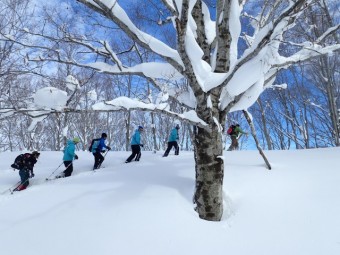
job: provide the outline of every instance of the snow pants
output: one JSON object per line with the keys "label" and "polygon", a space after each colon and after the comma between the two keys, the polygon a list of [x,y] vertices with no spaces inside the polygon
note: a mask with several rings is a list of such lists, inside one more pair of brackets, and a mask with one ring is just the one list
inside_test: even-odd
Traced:
{"label": "snow pants", "polygon": [[62,172],[64,173],[64,177],[68,177],[71,176],[71,175],[73,171],[73,166],[72,161],[64,161],[64,166],[67,168]]}
{"label": "snow pants", "polygon": [[236,136],[231,136],[232,143],[231,144],[228,150],[228,151],[237,150],[239,147],[238,140]]}
{"label": "snow pants", "polygon": [[175,155],[179,155],[179,147],[177,141],[171,141],[173,142],[168,142],[168,146],[163,156],[163,157],[167,157],[169,153],[173,146],[175,149]]}
{"label": "snow pants", "polygon": [[21,179],[21,182],[19,188],[18,186],[18,190],[26,189],[29,184],[29,170],[27,169],[23,169],[19,170],[19,175]]}
{"label": "snow pants", "polygon": [[139,161],[141,157],[141,150],[140,145],[131,145],[132,153],[127,159],[126,162],[127,163],[131,162],[135,157],[135,161]]}
{"label": "snow pants", "polygon": [[104,160],[104,158],[101,153],[102,152],[97,152],[93,153],[93,154],[95,161],[94,165],[93,170],[100,168],[101,165]]}

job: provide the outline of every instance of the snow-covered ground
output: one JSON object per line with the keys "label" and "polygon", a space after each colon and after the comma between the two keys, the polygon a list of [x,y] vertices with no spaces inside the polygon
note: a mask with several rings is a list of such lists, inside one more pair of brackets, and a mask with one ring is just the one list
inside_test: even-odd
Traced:
{"label": "snow-covered ground", "polygon": [[[35,169],[36,176],[32,179],[30,187],[24,191],[0,195],[0,249],[2,255],[143,255],[210,255],[340,255],[340,177],[339,160],[340,148],[311,150],[266,152],[273,169],[269,172],[257,151],[225,152],[225,214],[221,222],[209,222],[199,219],[193,208],[192,199],[194,184],[194,161],[192,152],[181,152],[179,156],[161,157],[162,152],[155,153],[143,151],[141,162],[123,163],[128,156],[129,152],[109,152],[103,168],[97,172],[92,172],[93,158],[89,152],[78,152],[79,160],[74,163],[74,172],[72,177],[46,182],[45,178],[62,163],[62,152],[42,152]],[[19,180],[18,171],[13,172],[9,165],[19,153],[5,152],[0,154],[0,192],[4,191]]]}

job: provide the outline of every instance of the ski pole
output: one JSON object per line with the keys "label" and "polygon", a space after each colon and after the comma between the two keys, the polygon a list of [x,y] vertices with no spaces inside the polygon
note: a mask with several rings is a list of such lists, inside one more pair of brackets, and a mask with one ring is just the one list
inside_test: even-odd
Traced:
{"label": "ski pole", "polygon": [[[66,167],[63,171],[59,172],[59,174],[58,175],[62,173],[66,170],[68,169],[68,167],[72,165],[73,161],[73,159],[70,164],[66,166]],[[50,177],[53,173],[47,178],[46,177],[46,181],[50,180],[54,180],[52,179],[50,179]],[[56,171],[55,169],[54,173]]]}
{"label": "ski pole", "polygon": [[[17,188],[29,181],[30,178],[32,178],[34,177],[29,174],[29,177],[23,182],[20,181],[9,189],[9,190],[11,193],[12,194],[15,192],[13,191],[17,191]],[[27,184],[26,188],[28,186]],[[16,188],[13,188],[14,187]]]}
{"label": "ski pole", "polygon": [[14,189],[22,182],[20,181],[18,182],[14,185],[13,185],[9,188],[0,193],[2,195],[6,193],[8,191],[12,192],[12,189]]}
{"label": "ski pole", "polygon": [[59,169],[62,164],[63,166],[63,161],[50,175],[45,179],[47,180]]}
{"label": "ski pole", "polygon": [[[26,183],[26,181],[27,183],[30,178],[27,178],[22,184],[20,180],[16,185],[11,188],[10,190],[9,188],[10,193],[13,194],[14,192],[15,191],[16,191],[18,187]],[[12,189],[14,187],[16,188]]]}
{"label": "ski pole", "polygon": [[101,162],[100,163],[97,168],[98,170],[101,166],[101,165],[105,158],[109,150],[107,150],[103,157],[103,161]]}
{"label": "ski pole", "polygon": [[[59,174],[55,175],[58,176],[59,175],[60,177],[58,177],[59,178],[62,177],[60,176],[61,173],[64,173],[67,170],[67,168],[69,168],[70,165],[72,165],[73,162],[73,160],[71,161],[71,163],[67,165],[67,167],[63,171],[59,172]],[[48,179],[48,180],[51,180],[51,179]],[[63,177],[65,177],[64,175]],[[57,177],[56,177],[57,178]]]}
{"label": "ski pole", "polygon": [[15,185],[12,185],[12,186],[1,193],[0,194],[5,194],[7,191],[11,191],[10,192],[12,195],[14,191],[21,185],[26,183],[29,179],[28,177],[22,184],[21,181],[22,180],[18,181]]}

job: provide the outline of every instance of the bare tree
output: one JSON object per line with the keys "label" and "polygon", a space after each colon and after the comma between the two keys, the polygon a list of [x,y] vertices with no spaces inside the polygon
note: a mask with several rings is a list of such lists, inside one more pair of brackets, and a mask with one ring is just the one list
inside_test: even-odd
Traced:
{"label": "bare tree", "polygon": [[[223,185],[224,169],[222,136],[227,114],[232,111],[245,110],[255,102],[261,93],[273,83],[279,71],[295,64],[339,49],[339,43],[322,45],[322,42],[338,29],[339,25],[333,26],[309,43],[302,43],[286,36],[289,31],[294,31],[296,22],[306,22],[300,17],[314,1],[310,0],[282,1],[283,0],[263,1],[263,7],[258,15],[251,16],[251,12],[244,13],[247,21],[252,27],[252,33],[242,36],[248,45],[239,57],[238,45],[241,29],[240,15],[247,6],[255,12],[259,2],[235,0],[227,1],[209,1],[214,2],[217,9],[209,9],[204,1],[167,1],[150,1],[149,10],[139,10],[139,18],[143,14],[151,19],[138,24],[134,21],[138,20],[132,15],[143,1],[136,1],[132,3],[98,0],[77,0],[95,13],[102,15],[105,19],[100,22],[111,27],[119,27],[119,32],[132,40],[142,48],[157,56],[149,62],[144,63],[127,61],[118,45],[121,40],[120,36],[99,41],[100,33],[96,34],[97,38],[80,35],[78,31],[67,30],[64,25],[58,30],[60,37],[50,34],[31,32],[31,36],[36,36],[48,40],[57,46],[56,42],[62,41],[82,46],[77,55],[67,58],[59,48],[42,45],[31,44],[3,35],[6,40],[15,41],[25,47],[40,49],[38,53],[29,55],[29,61],[53,61],[93,69],[110,75],[132,75],[141,77],[163,92],[164,84],[175,84],[175,79],[185,79],[189,86],[187,91],[172,90],[168,99],[178,101],[178,104],[187,106],[185,112],[173,112],[163,104],[141,103],[136,105],[134,100],[130,99],[106,101],[105,105],[110,111],[140,109],[162,113],[185,121],[194,125],[193,138],[196,175],[194,201],[200,218],[215,221],[221,220],[223,211]],[[176,36],[176,43],[167,42],[167,37],[160,33],[152,24],[167,32],[172,31]],[[162,18],[155,24],[152,19],[155,13],[163,13],[171,22],[163,22]],[[283,44],[290,44],[290,51],[280,51]],[[68,112],[79,112],[79,109],[65,107]],[[129,46],[125,54],[136,54]],[[210,16],[211,10],[215,11],[216,22]],[[45,110],[45,114],[56,113],[55,109]],[[89,58],[89,52],[96,57]]]}

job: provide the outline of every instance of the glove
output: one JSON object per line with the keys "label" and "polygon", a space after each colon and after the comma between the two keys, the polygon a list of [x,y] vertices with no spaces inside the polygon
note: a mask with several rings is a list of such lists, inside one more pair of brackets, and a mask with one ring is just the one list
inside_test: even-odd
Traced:
{"label": "glove", "polygon": [[111,147],[109,146],[105,147],[109,150],[111,150]]}
{"label": "glove", "polygon": [[30,174],[30,178],[33,178],[35,175],[32,171]]}
{"label": "glove", "polygon": [[139,145],[142,147],[144,147],[144,145],[142,144]]}
{"label": "glove", "polygon": [[75,160],[78,160],[78,156],[76,154],[75,156]]}
{"label": "glove", "polygon": [[105,153],[105,150],[102,150],[101,153]]}

